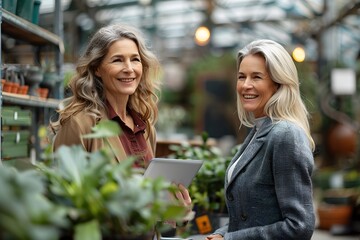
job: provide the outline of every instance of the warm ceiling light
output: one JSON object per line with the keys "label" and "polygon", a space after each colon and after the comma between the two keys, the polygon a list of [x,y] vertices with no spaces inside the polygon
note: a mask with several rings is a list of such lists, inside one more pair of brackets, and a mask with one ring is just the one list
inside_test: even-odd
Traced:
{"label": "warm ceiling light", "polygon": [[301,47],[297,47],[293,50],[292,55],[293,59],[297,62],[303,62],[305,59],[305,52],[303,48]]}
{"label": "warm ceiling light", "polygon": [[195,33],[195,41],[198,45],[203,46],[204,46],[209,42],[210,38],[210,31],[207,27],[203,26],[202,26],[198,28]]}

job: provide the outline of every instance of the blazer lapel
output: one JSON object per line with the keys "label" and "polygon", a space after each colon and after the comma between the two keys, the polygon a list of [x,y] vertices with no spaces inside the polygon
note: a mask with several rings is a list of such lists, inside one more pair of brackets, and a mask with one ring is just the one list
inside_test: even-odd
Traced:
{"label": "blazer lapel", "polygon": [[110,146],[111,150],[115,156],[115,157],[118,163],[119,162],[127,158],[127,156],[124,149],[118,136],[114,137],[111,137],[107,138],[108,142]]}
{"label": "blazer lapel", "polygon": [[[115,156],[115,162],[119,162],[127,158],[127,156],[119,137],[117,136],[113,136],[115,137],[108,137],[104,142],[105,146],[107,144],[109,144],[110,149]],[[109,120],[109,119],[104,109],[102,112],[101,110],[102,119],[105,120]],[[108,142],[105,142],[106,141]]]}
{"label": "blazer lapel", "polygon": [[231,163],[230,167],[241,155],[241,159],[237,162],[231,178],[230,181],[226,180],[227,186],[228,187],[233,181],[236,177],[251,161],[260,149],[262,146],[264,142],[264,138],[269,132],[273,126],[270,118],[267,118],[262,125],[258,131],[257,134],[251,143],[250,142],[256,132],[254,127],[253,129],[252,129],[245,141],[243,145],[243,146],[234,157],[231,162]]}
{"label": "blazer lapel", "polygon": [[250,141],[253,137],[255,133],[256,133],[255,128],[252,128],[248,135],[245,139],[244,142],[243,142],[241,147],[234,156],[229,164],[229,166],[232,166],[241,155],[243,153]]}

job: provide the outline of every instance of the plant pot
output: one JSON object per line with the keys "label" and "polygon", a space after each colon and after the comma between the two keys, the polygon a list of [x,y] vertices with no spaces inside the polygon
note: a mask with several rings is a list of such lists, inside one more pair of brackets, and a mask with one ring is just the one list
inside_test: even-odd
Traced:
{"label": "plant pot", "polygon": [[20,84],[18,83],[13,83],[11,91],[11,93],[13,93],[17,94],[18,92],[19,87],[20,89]]}
{"label": "plant pot", "polygon": [[8,81],[5,81],[3,86],[3,90],[4,92],[8,92],[11,93],[12,89],[13,83]]}
{"label": "plant pot", "polygon": [[26,95],[27,95],[29,87],[30,86],[25,85],[21,85],[19,88],[17,93],[19,94]]}
{"label": "plant pot", "polygon": [[39,96],[37,90],[39,86],[39,85],[43,80],[43,74],[42,70],[38,67],[34,66],[29,66],[24,69],[23,68],[24,79],[25,83],[29,86],[29,95],[38,96]]}
{"label": "plant pot", "polygon": [[43,88],[47,88],[49,91],[48,96],[53,96],[54,94],[54,90],[56,89],[56,85],[62,80],[56,72],[45,72],[44,75],[43,80],[40,84],[40,87]]}
{"label": "plant pot", "polygon": [[17,0],[2,0],[2,8],[3,8],[10,12],[15,14],[16,12],[17,4]]}
{"label": "plant pot", "polygon": [[322,229],[326,230],[330,230],[331,227],[335,225],[341,225],[345,226],[350,224],[353,208],[351,205],[340,205],[321,203],[318,208],[319,224],[319,228]]}
{"label": "plant pot", "polygon": [[7,83],[6,79],[1,79],[1,88],[3,92],[4,90],[4,88],[6,81]]}
{"label": "plant pot", "polygon": [[39,13],[41,2],[41,0],[34,0],[33,10],[32,17],[32,23],[37,24],[38,24],[39,18]]}
{"label": "plant pot", "polygon": [[39,88],[37,89],[38,95],[38,96],[42,98],[46,98],[48,97],[49,89],[45,88]]}
{"label": "plant pot", "polygon": [[32,22],[33,12],[34,5],[34,1],[32,0],[17,0],[16,13],[16,15],[29,21]]}

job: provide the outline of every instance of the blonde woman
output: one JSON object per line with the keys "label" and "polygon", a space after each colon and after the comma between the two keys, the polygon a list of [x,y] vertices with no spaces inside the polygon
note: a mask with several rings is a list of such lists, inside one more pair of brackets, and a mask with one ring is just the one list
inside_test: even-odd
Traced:
{"label": "blonde woman", "polygon": [[237,59],[238,63],[237,95],[238,115],[242,125],[252,128],[244,142],[241,149],[236,153],[228,167],[225,182],[226,201],[229,215],[229,224],[217,230],[211,235],[207,236],[207,240],[224,239],[255,239],[259,240],[272,239],[297,239],[302,240],[311,239],[315,225],[315,220],[312,197],[312,184],[311,177],[314,165],[313,152],[315,145],[310,133],[308,118],[308,113],[301,99],[297,71],[292,59],[286,50],[279,44],[270,40],[255,40],[239,51]]}

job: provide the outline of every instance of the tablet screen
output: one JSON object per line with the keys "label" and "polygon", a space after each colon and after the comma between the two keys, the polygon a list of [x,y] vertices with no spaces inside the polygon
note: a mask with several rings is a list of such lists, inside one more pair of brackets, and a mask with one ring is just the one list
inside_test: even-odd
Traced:
{"label": "tablet screen", "polygon": [[199,170],[203,163],[203,160],[183,159],[159,158],[155,158],[150,161],[149,165],[144,174],[144,177],[155,178],[162,177],[166,180],[173,183],[178,184],[183,184],[187,188]]}

